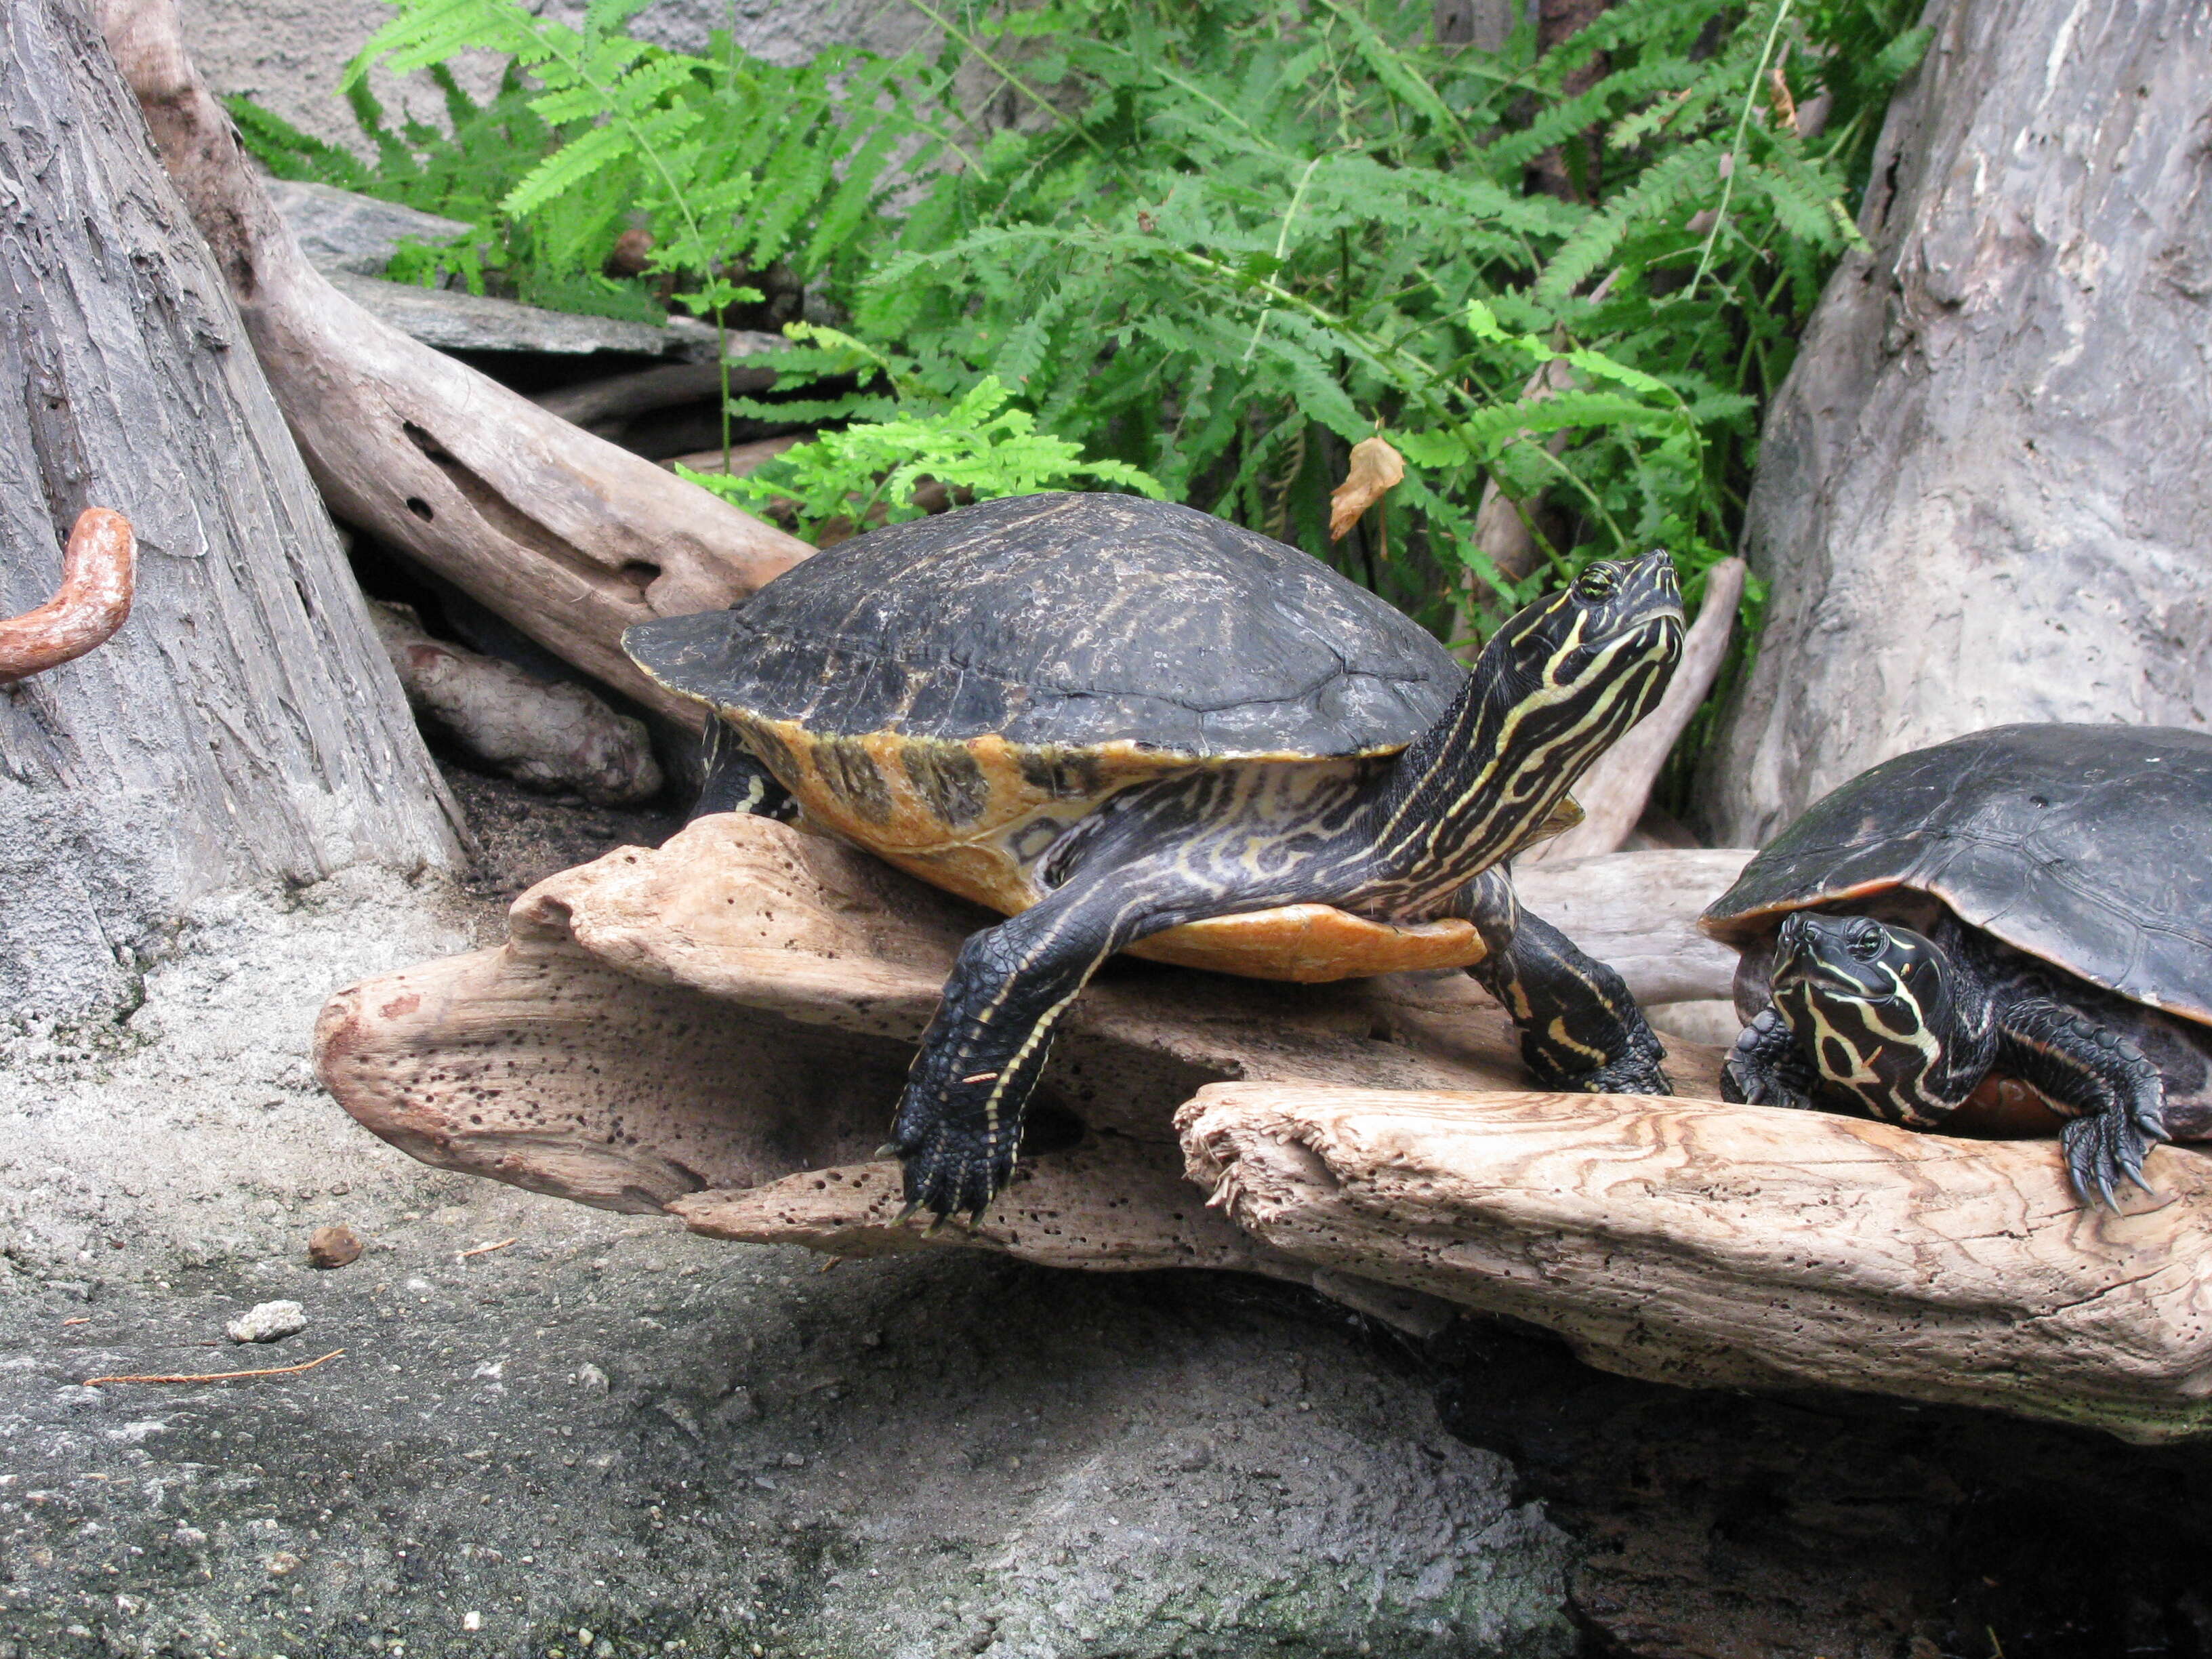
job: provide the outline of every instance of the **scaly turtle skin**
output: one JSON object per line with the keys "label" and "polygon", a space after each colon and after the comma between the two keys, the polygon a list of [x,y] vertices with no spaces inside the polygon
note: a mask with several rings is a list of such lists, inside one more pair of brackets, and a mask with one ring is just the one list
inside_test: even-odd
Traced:
{"label": "scaly turtle skin", "polygon": [[1537,1078],[1553,1085],[1664,1093],[1661,1048],[1616,975],[1517,906],[1499,861],[1577,816],[1565,794],[1576,775],[1656,701],[1680,651],[1682,612],[1666,556],[1602,565],[1505,624],[1469,676],[1419,626],[1302,552],[1185,507],[1101,494],[1003,499],[872,532],[812,556],[736,609],[638,624],[623,643],[648,674],[715,711],[702,809],[793,813],[924,878],[1010,915],[967,941],[914,1067],[892,1128],[910,1202],[937,1213],[981,1212],[1012,1173],[1023,1115],[1058,1018],[1101,963],[1119,950],[1261,977],[1322,980],[1419,968],[1467,967],[1506,1005]]}
{"label": "scaly turtle skin", "polygon": [[2142,1161],[2157,1141],[2212,1137],[2212,736],[2186,730],[2055,724],[2002,726],[1905,755],[1860,775],[1815,804],[1757,856],[1700,920],[1705,931],[1741,951],[1735,998],[1747,1025],[1723,1070],[1723,1094],[1735,1101],[1841,1110],[1927,1129],[2029,1133],[2061,1121],[2069,1177],[2082,1199],[2112,1204],[2123,1181],[2143,1186]]}

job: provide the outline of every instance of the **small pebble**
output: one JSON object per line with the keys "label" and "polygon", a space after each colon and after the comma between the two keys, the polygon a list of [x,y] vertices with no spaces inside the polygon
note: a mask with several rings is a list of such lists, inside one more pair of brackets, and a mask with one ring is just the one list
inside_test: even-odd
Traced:
{"label": "small pebble", "polygon": [[743,1385],[732,1389],[726,1398],[714,1407],[710,1415],[715,1422],[725,1425],[755,1420],[760,1417],[762,1412],[750,1390]]}
{"label": "small pebble", "polygon": [[242,1344],[273,1342],[295,1334],[304,1329],[307,1322],[302,1305],[295,1301],[282,1300],[260,1304],[224,1327],[232,1341]]}
{"label": "small pebble", "polygon": [[572,1382],[589,1393],[604,1395],[610,1392],[611,1382],[607,1373],[596,1364],[586,1362],[578,1367],[572,1377]]}
{"label": "small pebble", "polygon": [[341,1224],[317,1227],[309,1235],[307,1251],[310,1266],[319,1269],[333,1269],[345,1267],[358,1260],[363,1252],[363,1242],[348,1227]]}

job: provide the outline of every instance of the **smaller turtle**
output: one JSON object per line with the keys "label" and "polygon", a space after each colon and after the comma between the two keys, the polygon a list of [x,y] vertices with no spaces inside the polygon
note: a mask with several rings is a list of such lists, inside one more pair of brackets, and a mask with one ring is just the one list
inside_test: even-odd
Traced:
{"label": "smaller turtle", "polygon": [[1816,803],[1762,851],[1700,920],[1704,931],[1741,951],[1735,996],[1746,1025],[1723,1070],[1723,1095],[1736,1102],[1842,1111],[1927,1129],[2020,1134],[2061,1129],[2069,1176],[2081,1198],[2112,1206],[2123,1181],[2146,1188],[2142,1161],[2159,1141],[2212,1138],[2212,735],[2179,729],[2050,724],[2001,726],[1904,755],[1858,775]]}

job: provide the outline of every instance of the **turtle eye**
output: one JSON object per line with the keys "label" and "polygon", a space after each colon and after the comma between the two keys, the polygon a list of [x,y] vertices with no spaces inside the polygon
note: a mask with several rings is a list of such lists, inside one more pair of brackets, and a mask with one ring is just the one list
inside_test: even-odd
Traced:
{"label": "turtle eye", "polygon": [[1849,941],[1848,948],[1853,957],[1860,961],[1872,961],[1881,954],[1883,940],[1879,927],[1869,926],[1855,932]]}
{"label": "turtle eye", "polygon": [[1592,601],[1601,601],[1612,596],[1618,586],[1618,574],[1612,564],[1601,562],[1593,564],[1583,571],[1575,584],[1576,592],[1580,598]]}

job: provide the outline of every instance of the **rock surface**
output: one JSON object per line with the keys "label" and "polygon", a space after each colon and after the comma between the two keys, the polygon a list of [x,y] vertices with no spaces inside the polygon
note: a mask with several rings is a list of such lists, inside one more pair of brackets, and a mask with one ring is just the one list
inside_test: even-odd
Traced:
{"label": "rock surface", "polygon": [[489,352],[582,356],[601,354],[712,362],[714,343],[713,330],[685,319],[662,326],[617,319],[557,312],[463,290],[431,289],[358,275],[343,268],[325,272],[337,290],[379,319],[422,343],[447,352]]}
{"label": "rock surface", "polygon": [[352,191],[313,182],[271,179],[265,185],[270,199],[294,233],[310,264],[326,273],[341,270],[370,277],[380,276],[404,240],[431,243],[447,242],[471,230],[471,225]]}
{"label": "rock surface", "polygon": [[234,1344],[273,1343],[304,1331],[308,1322],[303,1305],[295,1300],[282,1299],[257,1304],[245,1314],[225,1323],[225,1333]]}
{"label": "rock surface", "polygon": [[2212,644],[2212,475],[2200,458],[2212,405],[2203,349],[2212,285],[2212,194],[2203,187],[2203,89],[2212,71],[2212,13],[2192,0],[1937,0],[1928,57],[1890,111],[1860,220],[1872,252],[1848,257],[1834,275],[1766,426],[1746,529],[1746,554],[1772,592],[1756,662],[1729,712],[1700,781],[1705,823],[1730,844],[1760,844],[1819,795],[1877,761],[1964,732],[2015,720],[2087,720],[2206,726],[2212,700],[2199,665]]}

